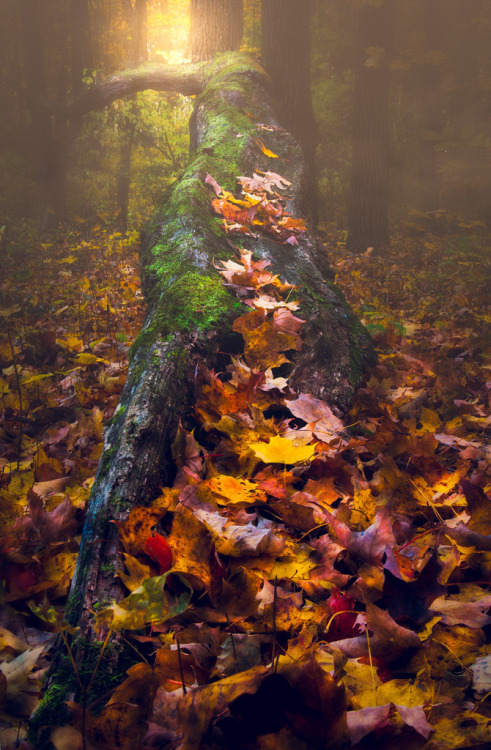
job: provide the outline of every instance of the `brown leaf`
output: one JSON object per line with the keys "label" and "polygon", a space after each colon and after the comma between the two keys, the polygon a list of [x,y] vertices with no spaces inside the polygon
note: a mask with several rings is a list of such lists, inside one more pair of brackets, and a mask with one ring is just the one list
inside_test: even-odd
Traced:
{"label": "brown leaf", "polygon": [[180,750],[199,750],[203,738],[213,718],[225,710],[227,706],[240,696],[244,694],[254,694],[263,680],[270,673],[266,667],[258,666],[247,671],[189,691],[184,696],[178,695],[170,695],[160,688],[155,697],[153,714],[151,718],[152,722],[159,724],[172,731],[181,734]]}
{"label": "brown leaf", "polygon": [[[368,603],[366,609],[368,627],[371,633],[370,638],[370,650],[373,655],[383,657],[388,663],[409,648],[417,648],[421,647],[421,641],[416,633],[397,624],[387,611],[380,609],[374,604]],[[331,647],[336,648],[351,657],[360,657],[369,653],[368,642],[365,634],[354,638],[331,642]]]}
{"label": "brown leaf", "polygon": [[329,525],[339,542],[357,558],[380,566],[387,547],[392,547],[395,543],[391,522],[387,510],[381,510],[376,515],[375,522],[364,531],[360,532],[353,532],[347,524],[337,518],[327,510],[322,509],[322,514],[327,518]]}
{"label": "brown leaf", "polygon": [[[233,326],[234,331],[241,333],[245,341],[244,354],[247,364],[254,369],[264,371],[271,367],[276,367],[286,361],[283,352],[291,349],[296,350],[300,348],[301,342],[296,335],[284,333],[275,326],[274,321],[267,317],[262,310],[255,310],[235,320]],[[289,310],[283,312],[291,315]]]}
{"label": "brown leaf", "polygon": [[212,553],[212,541],[210,535],[200,519],[196,517],[190,509],[181,504],[176,509],[173,520],[171,533],[166,539],[173,552],[173,567],[175,571],[189,574],[194,582],[193,586],[209,588],[211,583],[210,560]]}
{"label": "brown leaf", "polygon": [[336,416],[325,402],[313,397],[311,394],[299,394],[296,400],[285,400],[285,403],[295,417],[299,418],[306,422],[306,429],[311,430],[316,437],[326,442],[337,436],[344,431],[344,427],[343,422]]}
{"label": "brown leaf", "polygon": [[352,745],[356,745],[368,734],[376,729],[381,729],[389,724],[390,703],[383,706],[368,707],[358,710],[347,712],[347,722],[351,743]]}
{"label": "brown leaf", "polygon": [[15,521],[14,530],[21,529],[27,532],[31,529],[37,533],[42,544],[47,545],[75,536],[79,527],[79,522],[77,518],[78,510],[72,503],[68,496],[55,508],[49,512],[44,511],[43,499],[31,488],[27,496],[30,513],[29,517]]}
{"label": "brown leaf", "polygon": [[320,666],[314,656],[302,664],[286,665],[280,668],[280,674],[286,677],[294,692],[294,707],[288,707],[286,711],[288,722],[295,734],[315,747],[325,749],[342,747],[345,743],[347,738],[346,701],[344,685],[336,683],[331,675]]}

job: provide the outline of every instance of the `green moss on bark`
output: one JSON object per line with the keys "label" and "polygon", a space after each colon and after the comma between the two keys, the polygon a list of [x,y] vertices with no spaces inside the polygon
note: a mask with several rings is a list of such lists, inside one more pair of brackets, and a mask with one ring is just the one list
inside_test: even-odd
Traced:
{"label": "green moss on bark", "polygon": [[[80,681],[86,688],[90,685],[90,690],[80,698],[82,705],[96,705],[90,710],[95,714],[100,713],[110,697],[109,693],[124,681],[128,669],[138,661],[131,649],[120,643],[106,643],[105,648],[102,641],[89,642],[82,638],[77,638],[72,647],[84,656],[78,667],[78,674]],[[29,741],[37,747],[42,747],[49,737],[49,727],[62,725],[70,721],[70,713],[66,703],[71,693],[77,691],[79,683],[68,654],[64,654],[59,661],[58,667],[49,687],[45,692],[41,702],[29,725]],[[101,657],[101,651],[104,646],[104,650]],[[107,700],[101,699],[107,695]]]}

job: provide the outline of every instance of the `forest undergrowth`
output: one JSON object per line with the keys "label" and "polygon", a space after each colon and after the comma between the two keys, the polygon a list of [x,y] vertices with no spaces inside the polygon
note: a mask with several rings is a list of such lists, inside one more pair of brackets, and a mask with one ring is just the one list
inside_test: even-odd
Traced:
{"label": "forest undergrowth", "polygon": [[[275,374],[288,352],[301,346],[302,320],[295,316],[295,289],[244,252],[220,268],[224,281],[248,299],[252,311],[235,322],[245,341],[244,355],[232,361],[225,375],[201,369],[195,415],[200,425],[192,434],[181,428],[174,443],[177,479],[149,508],[135,508],[119,530],[126,569],[118,572],[129,593],[119,604],[101,603],[99,622],[123,634],[140,657],[105,703],[72,705],[69,726],[48,728],[55,748],[256,748],[260,750],[357,747],[448,749],[489,747],[491,740],[491,535],[489,419],[490,379],[489,236],[396,237],[388,257],[352,256],[333,235],[325,243],[340,286],[374,338],[379,356],[343,421],[312,395],[291,393],[287,380]],[[0,619],[0,747],[28,747],[26,722],[42,697],[42,681],[56,634],[70,635],[62,616],[78,549],[86,504],[102,448],[103,425],[114,413],[124,383],[130,346],[141,325],[144,307],[138,279],[137,237],[81,226],[41,243],[14,237],[4,242],[0,348],[1,608]],[[302,227],[284,215],[276,222],[293,237]],[[221,189],[214,181],[216,211],[226,217]]]}

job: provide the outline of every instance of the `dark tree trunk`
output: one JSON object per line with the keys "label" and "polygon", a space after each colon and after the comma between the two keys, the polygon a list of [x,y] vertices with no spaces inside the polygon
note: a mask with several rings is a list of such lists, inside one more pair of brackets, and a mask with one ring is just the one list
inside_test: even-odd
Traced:
{"label": "dark tree trunk", "polygon": [[390,178],[389,117],[389,64],[388,55],[391,42],[393,22],[393,0],[382,0],[381,5],[367,4],[360,7],[358,13],[357,49],[354,74],[354,106],[352,172],[348,210],[348,249],[360,253],[372,246],[378,252],[389,246],[389,200]]}
{"label": "dark tree trunk", "polygon": [[311,4],[309,0],[300,3],[296,0],[262,0],[262,19],[261,50],[264,67],[271,78],[285,126],[294,134],[301,144],[308,169],[310,191],[306,202],[312,205],[304,207],[311,213],[315,212],[314,187],[316,183],[315,155],[316,151],[316,131],[311,92],[311,36],[310,32],[311,12]]}
{"label": "dark tree trunk", "polygon": [[[292,183],[288,196],[288,210],[298,217],[304,182],[302,152],[294,138],[283,128],[269,100],[269,86],[260,69],[247,55],[223,55],[200,71],[206,83],[196,102],[190,125],[192,149],[190,163],[145,231],[141,252],[143,290],[149,304],[142,330],[134,345],[126,384],[114,417],[105,434],[104,449],[92,493],[67,612],[70,622],[80,627],[71,645],[83,679],[90,678],[89,657],[101,637],[93,618],[99,602],[122,598],[122,583],[114,574],[123,568],[115,521],[125,519],[133,506],[148,503],[172,482],[176,471],[170,450],[179,421],[185,418],[193,402],[194,375],[199,360],[211,368],[221,362],[231,343],[233,321],[247,309],[222,282],[214,264],[234,256],[229,242],[211,212],[211,189],[204,183],[207,171],[227,189],[234,190],[236,175],[271,169],[271,161],[258,146],[258,133],[278,156],[274,167]],[[315,235],[308,231],[300,236],[298,246],[278,243],[264,237],[247,239],[256,256],[270,260],[272,271],[296,285],[295,297],[300,303],[299,315],[307,321],[303,332],[304,346],[296,356],[290,381],[292,386],[326,400],[344,414],[360,381],[363,364],[374,356],[369,337],[334,284],[326,255],[318,247]],[[56,656],[47,696],[34,721],[33,731],[50,721],[55,697],[59,705],[78,689],[61,644]],[[98,671],[122,674],[125,643],[111,634],[111,648],[106,650]],[[257,130],[256,121],[273,126],[270,132]]]}
{"label": "dark tree trunk", "polygon": [[243,33],[243,0],[191,0],[191,26],[190,33],[191,55],[193,61],[211,60],[218,53],[239,49]]}
{"label": "dark tree trunk", "polygon": [[[127,105],[127,110],[124,116],[120,139],[120,157],[117,196],[117,213],[119,230],[124,234],[127,232],[130,195],[131,173],[131,164],[135,135],[137,115],[137,104],[136,95],[133,95]],[[131,67],[141,64],[147,60],[147,9],[146,0],[134,0],[134,5],[128,0],[124,0],[125,7],[127,14],[127,22],[130,30],[129,39],[128,62]]]}
{"label": "dark tree trunk", "polygon": [[45,81],[43,36],[39,0],[20,0],[21,22],[23,41],[24,75],[30,118],[31,136],[36,160],[38,187],[38,213],[42,228],[46,229],[57,220],[64,220],[66,211],[63,161],[65,150],[62,143],[56,138],[51,116],[46,108],[47,90]]}
{"label": "dark tree trunk", "polygon": [[72,88],[72,93],[75,97],[82,93],[84,86],[83,80],[84,76],[84,70],[91,68],[93,64],[91,31],[88,0],[71,0],[70,10],[71,16],[71,32],[72,54],[71,72]]}
{"label": "dark tree trunk", "polygon": [[136,98],[132,98],[126,105],[126,110],[123,116],[123,123],[120,132],[119,153],[120,153],[118,174],[117,191],[117,222],[118,228],[124,235],[127,231],[130,194],[131,172],[131,164],[135,132],[136,127],[137,105]]}
{"label": "dark tree trunk", "polygon": [[[427,64],[422,66],[419,79],[421,95],[421,125],[419,185],[420,187],[418,208],[422,211],[436,212],[440,207],[441,183],[437,166],[437,153],[435,149],[435,137],[443,132],[444,122],[444,97],[442,85],[441,61],[436,58]],[[422,24],[426,34],[425,43],[425,52],[429,55],[442,52],[444,36],[444,23],[445,15],[442,0],[424,0]]]}

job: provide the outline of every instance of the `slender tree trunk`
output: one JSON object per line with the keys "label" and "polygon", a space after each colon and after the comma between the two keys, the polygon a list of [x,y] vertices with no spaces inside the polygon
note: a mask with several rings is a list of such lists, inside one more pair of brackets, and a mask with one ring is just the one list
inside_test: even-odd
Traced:
{"label": "slender tree trunk", "polygon": [[88,0],[71,0],[70,8],[71,16],[71,31],[72,53],[71,74],[72,92],[73,96],[77,96],[81,94],[84,87],[83,78],[85,69],[91,68],[93,64],[91,31]]}
{"label": "slender tree trunk", "polygon": [[[136,94],[128,103],[120,138],[120,157],[117,196],[117,212],[119,229],[123,234],[127,232],[130,195],[131,173],[131,162],[136,130],[137,108]],[[147,9],[146,0],[134,0],[134,6],[130,0],[123,0],[127,14],[127,23],[130,31],[129,40],[129,64],[132,66],[141,64],[147,60]]]}
{"label": "slender tree trunk", "polygon": [[316,202],[314,197],[316,182],[316,130],[311,93],[311,36],[310,32],[311,14],[311,1],[307,0],[301,3],[296,0],[262,0],[262,19],[261,50],[264,67],[271,78],[285,125],[298,139],[302,147],[309,173],[309,189],[305,209],[311,214],[315,212]]}
{"label": "slender tree trunk", "polygon": [[393,24],[393,0],[382,0],[381,5],[367,4],[361,6],[358,13],[357,48],[354,75],[354,109],[352,171],[348,212],[348,235],[347,248],[355,252],[363,252],[369,247],[374,247],[378,253],[389,246],[389,201],[390,179],[389,114],[389,65],[388,55],[390,48]]}
{"label": "slender tree trunk", "polygon": [[120,233],[126,234],[128,225],[128,217],[130,194],[131,172],[131,163],[136,125],[137,109],[136,97],[132,98],[127,103],[122,127],[120,133],[120,152],[119,167],[117,189],[117,222]]}
{"label": "slender tree trunk", "polygon": [[[437,163],[437,153],[435,149],[435,134],[441,134],[444,126],[444,98],[442,86],[441,60],[435,59],[421,67],[419,83],[421,94],[421,120],[422,130],[420,144],[420,160],[419,181],[420,187],[418,208],[422,211],[437,211],[440,207],[441,183]],[[426,34],[425,45],[425,52],[429,54],[442,52],[444,33],[444,22],[445,16],[442,0],[424,0],[422,24]]]}
{"label": "slender tree trunk", "polygon": [[239,49],[243,33],[243,0],[191,0],[191,27],[190,32],[191,56],[193,61],[211,60],[218,53]]}
{"label": "slender tree trunk", "polygon": [[[122,581],[114,573],[123,568],[114,521],[124,520],[133,506],[151,502],[176,475],[170,449],[180,420],[191,419],[195,369],[201,360],[210,368],[222,364],[227,352],[235,352],[237,334],[233,334],[233,321],[247,309],[220,279],[215,263],[234,254],[227,236],[218,228],[211,209],[212,192],[204,182],[208,172],[228,190],[234,190],[236,175],[270,170],[271,160],[258,145],[258,133],[278,156],[274,168],[292,183],[287,195],[289,212],[299,217],[304,169],[300,146],[283,127],[269,100],[269,86],[257,64],[246,55],[223,55],[205,67],[205,88],[197,99],[190,125],[193,148],[190,163],[147,228],[141,252],[143,290],[148,301],[147,317],[133,348],[129,372],[120,403],[105,436],[105,445],[91,497],[67,612],[68,620],[79,627],[71,647],[83,681],[90,681],[89,657],[104,638],[93,617],[100,602],[122,597]],[[278,243],[264,236],[246,239],[246,245],[258,256],[271,262],[271,270],[296,285],[295,298],[300,303],[299,316],[307,321],[303,330],[304,347],[294,357],[294,368],[290,380],[293,387],[327,400],[338,412],[345,412],[360,381],[363,364],[374,356],[370,339],[331,280],[332,274],[325,253],[319,250],[315,235],[308,231],[299,236],[299,246]],[[61,642],[53,664],[47,696],[33,723],[32,733],[51,722],[54,709],[59,724],[63,702],[79,688]],[[124,642],[112,634],[99,666],[99,673],[117,679],[127,667]],[[255,123],[266,123],[272,130],[260,132]],[[93,701],[100,697],[93,693],[86,700]]]}
{"label": "slender tree trunk", "polygon": [[64,150],[55,138],[52,120],[46,109],[47,91],[45,82],[43,32],[41,21],[39,0],[19,0],[23,38],[24,74],[31,124],[31,139],[34,146],[38,183],[38,212],[42,228],[45,229],[64,218],[66,213],[63,159]]}

